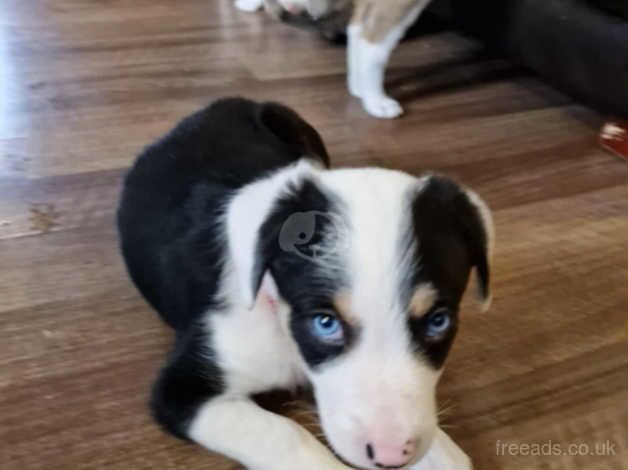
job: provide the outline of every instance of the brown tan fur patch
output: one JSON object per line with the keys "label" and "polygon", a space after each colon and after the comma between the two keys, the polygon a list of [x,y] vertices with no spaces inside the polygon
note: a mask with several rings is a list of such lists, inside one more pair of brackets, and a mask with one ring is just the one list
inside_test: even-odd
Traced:
{"label": "brown tan fur patch", "polygon": [[351,23],[361,26],[363,37],[368,41],[374,43],[382,41],[388,34],[393,29],[404,19],[417,4],[417,0],[354,0],[354,11]]}
{"label": "brown tan fur patch", "polygon": [[427,313],[429,309],[433,306],[437,298],[437,291],[429,284],[424,284],[417,288],[414,293],[409,304],[409,314],[414,317],[420,317]]}
{"label": "brown tan fur patch", "polygon": [[357,325],[358,322],[356,318],[353,314],[351,308],[351,295],[347,292],[342,292],[334,296],[333,303],[337,313],[341,316],[344,321],[351,325]]}

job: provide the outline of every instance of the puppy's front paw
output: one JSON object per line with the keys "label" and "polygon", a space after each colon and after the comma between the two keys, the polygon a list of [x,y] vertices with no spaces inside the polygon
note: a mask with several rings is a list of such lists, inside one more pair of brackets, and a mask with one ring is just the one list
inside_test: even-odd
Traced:
{"label": "puppy's front paw", "polygon": [[471,460],[466,454],[462,453],[461,455],[452,456],[444,455],[427,455],[411,468],[411,470],[473,470],[473,466]]}
{"label": "puppy's front paw", "polygon": [[432,445],[424,457],[410,469],[413,470],[473,470],[473,466],[471,460],[465,452],[447,435],[443,431],[439,429],[437,435],[434,439]]}
{"label": "puppy's front paw", "polygon": [[403,112],[401,105],[395,100],[386,96],[378,96],[374,97],[363,97],[363,105],[366,111],[371,115],[378,118],[389,119],[399,117]]}
{"label": "puppy's front paw", "polygon": [[242,11],[251,12],[257,11],[259,9],[263,6],[263,0],[235,0],[235,6]]}

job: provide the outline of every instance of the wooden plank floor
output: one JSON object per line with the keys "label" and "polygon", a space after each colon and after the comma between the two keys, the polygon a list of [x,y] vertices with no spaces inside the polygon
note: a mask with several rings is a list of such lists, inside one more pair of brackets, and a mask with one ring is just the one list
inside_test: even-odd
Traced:
{"label": "wooden plank floor", "polygon": [[[229,0],[55,0],[4,0],[0,17],[0,465],[1,469],[233,469],[237,465],[165,435],[150,421],[145,404],[149,388],[172,336],[139,297],[126,277],[117,249],[113,218],[121,177],[139,150],[184,116],[216,97],[231,93],[282,101],[296,108],[321,131],[336,166],[375,164],[418,173],[430,169],[450,174],[477,189],[494,208],[498,234],[494,271],[496,301],[490,314],[478,314],[470,301],[439,392],[448,410],[444,423],[481,469],[628,469],[628,165],[598,149],[595,138],[602,119],[507,63],[484,55],[477,44],[447,31],[410,39],[396,53],[389,78],[397,96],[403,97],[408,115],[390,123],[368,118],[344,89],[344,49],[324,44],[309,33],[236,11]],[[561,444],[560,455],[500,455],[498,444]],[[616,456],[562,455],[570,444],[587,444],[591,453],[608,440]]]}

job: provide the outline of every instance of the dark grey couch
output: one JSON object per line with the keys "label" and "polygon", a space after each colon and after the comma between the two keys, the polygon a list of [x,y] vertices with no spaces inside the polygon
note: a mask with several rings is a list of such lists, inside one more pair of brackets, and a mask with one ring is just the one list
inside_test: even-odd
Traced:
{"label": "dark grey couch", "polygon": [[628,0],[437,0],[432,6],[432,12],[444,20],[500,49],[516,61],[534,70],[551,83],[582,101],[602,111],[622,116],[628,116]]}

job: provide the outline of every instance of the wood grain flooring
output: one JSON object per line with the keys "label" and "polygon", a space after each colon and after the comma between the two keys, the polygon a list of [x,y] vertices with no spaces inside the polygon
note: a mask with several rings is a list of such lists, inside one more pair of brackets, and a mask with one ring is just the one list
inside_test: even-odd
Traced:
{"label": "wood grain flooring", "polygon": [[[478,314],[470,301],[439,392],[447,413],[443,422],[481,469],[628,469],[628,164],[598,149],[597,135],[602,119],[519,69],[484,53],[479,45],[450,31],[421,35],[404,43],[394,56],[389,79],[395,95],[402,97],[408,114],[393,123],[369,119],[344,89],[344,49],[321,42],[313,34],[275,23],[261,15],[236,12],[229,0],[3,0],[0,11],[0,469],[234,469],[236,464],[163,434],[150,420],[145,404],[149,387],[173,336],[141,300],[127,278],[117,251],[113,217],[122,175],[140,149],[186,115],[219,96],[236,94],[283,101],[303,114],[324,135],[335,166],[380,165],[417,173],[430,169],[450,174],[478,190],[494,208],[498,234],[494,271],[495,303],[490,313]],[[498,444],[560,444],[560,455],[525,455],[500,452]],[[569,444],[586,444],[592,454],[606,442],[615,446],[605,455],[570,455]],[[296,409],[291,412],[306,421],[310,415]]]}

